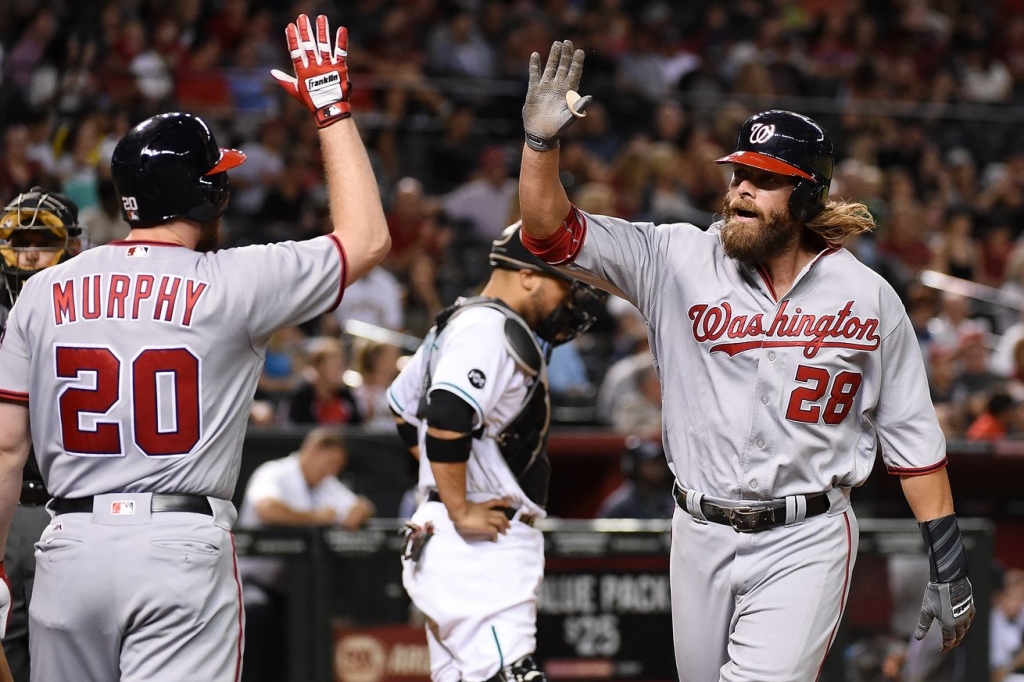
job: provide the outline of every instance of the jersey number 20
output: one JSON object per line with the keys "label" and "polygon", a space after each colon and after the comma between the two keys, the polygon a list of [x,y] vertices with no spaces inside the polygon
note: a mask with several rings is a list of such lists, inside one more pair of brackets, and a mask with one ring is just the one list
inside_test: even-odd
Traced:
{"label": "jersey number 20", "polygon": [[[148,456],[171,456],[188,454],[200,438],[199,400],[199,359],[187,348],[149,348],[138,353],[127,368],[130,375],[131,426],[134,443]],[[121,393],[122,362],[109,348],[57,346],[55,368],[57,378],[76,380],[62,391],[59,398],[59,412],[64,449],[68,454],[87,456],[124,456],[120,419],[104,419],[123,397]],[[81,417],[93,416],[94,428],[86,429]],[[161,414],[170,415],[161,421]]]}
{"label": "jersey number 20", "polygon": [[[817,423],[821,421],[829,425],[836,425],[841,423],[849,413],[862,382],[862,374],[842,370],[833,378],[827,369],[819,367],[800,365],[797,369],[795,380],[805,385],[795,389],[791,395],[786,414],[787,420],[806,423]],[[827,392],[829,396],[823,408],[816,404]]]}

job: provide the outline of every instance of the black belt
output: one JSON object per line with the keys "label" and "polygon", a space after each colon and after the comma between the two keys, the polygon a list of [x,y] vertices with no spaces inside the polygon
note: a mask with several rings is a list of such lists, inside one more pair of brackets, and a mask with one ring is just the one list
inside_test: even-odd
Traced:
{"label": "black belt", "polygon": [[[493,507],[501,511],[511,522],[518,511],[518,508],[507,507]],[[434,502],[442,502],[441,498],[437,490],[430,490],[427,497],[427,501]],[[522,522],[528,525],[533,525],[535,520],[532,516],[524,515],[518,519]]]}
{"label": "black belt", "polygon": [[[786,524],[786,504],[784,500],[776,500],[765,506],[748,506],[726,507],[702,500],[700,506],[701,511],[708,521],[733,527],[737,532],[758,532],[781,526]],[[831,505],[826,493],[805,496],[806,506],[806,519],[827,512]],[[689,512],[687,505],[687,492],[676,482],[673,487],[673,492],[677,505],[684,511]]]}
{"label": "black belt", "polygon": [[51,498],[42,481],[34,480],[23,480],[19,503],[24,506],[37,506],[46,504]]}
{"label": "black belt", "polygon": [[[149,510],[154,513],[161,512],[187,512],[198,513],[213,516],[213,510],[207,497],[198,495],[186,494],[153,494]],[[94,497],[83,497],[81,498],[53,498],[52,509],[56,515],[71,513],[89,513],[93,511]]]}

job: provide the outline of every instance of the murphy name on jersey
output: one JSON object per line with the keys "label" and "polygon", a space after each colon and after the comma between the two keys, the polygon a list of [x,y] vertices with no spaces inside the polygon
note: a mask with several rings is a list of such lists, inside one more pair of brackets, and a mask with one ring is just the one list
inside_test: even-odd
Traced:
{"label": "murphy name on jersey", "polygon": [[51,284],[53,316],[55,326],[103,319],[130,320],[148,319],[172,323],[188,328],[191,324],[194,310],[208,286],[207,282],[187,277],[138,273],[132,274],[108,273],[58,280]]}

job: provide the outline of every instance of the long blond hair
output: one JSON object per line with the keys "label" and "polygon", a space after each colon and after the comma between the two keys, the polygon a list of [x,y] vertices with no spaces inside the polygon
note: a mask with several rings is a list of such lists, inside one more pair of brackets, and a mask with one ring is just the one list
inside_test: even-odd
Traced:
{"label": "long blond hair", "polygon": [[865,204],[853,202],[839,202],[828,200],[820,213],[805,224],[808,229],[817,234],[830,244],[842,245],[854,236],[869,232],[876,227],[875,221]]}

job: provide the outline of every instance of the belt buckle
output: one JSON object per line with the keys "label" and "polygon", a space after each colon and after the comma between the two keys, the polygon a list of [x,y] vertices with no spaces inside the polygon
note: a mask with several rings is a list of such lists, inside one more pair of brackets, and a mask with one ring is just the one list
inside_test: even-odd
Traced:
{"label": "belt buckle", "polygon": [[722,511],[728,521],[730,526],[737,532],[744,533],[750,533],[755,531],[762,513],[767,510],[748,506],[742,506],[740,507],[722,507]]}

